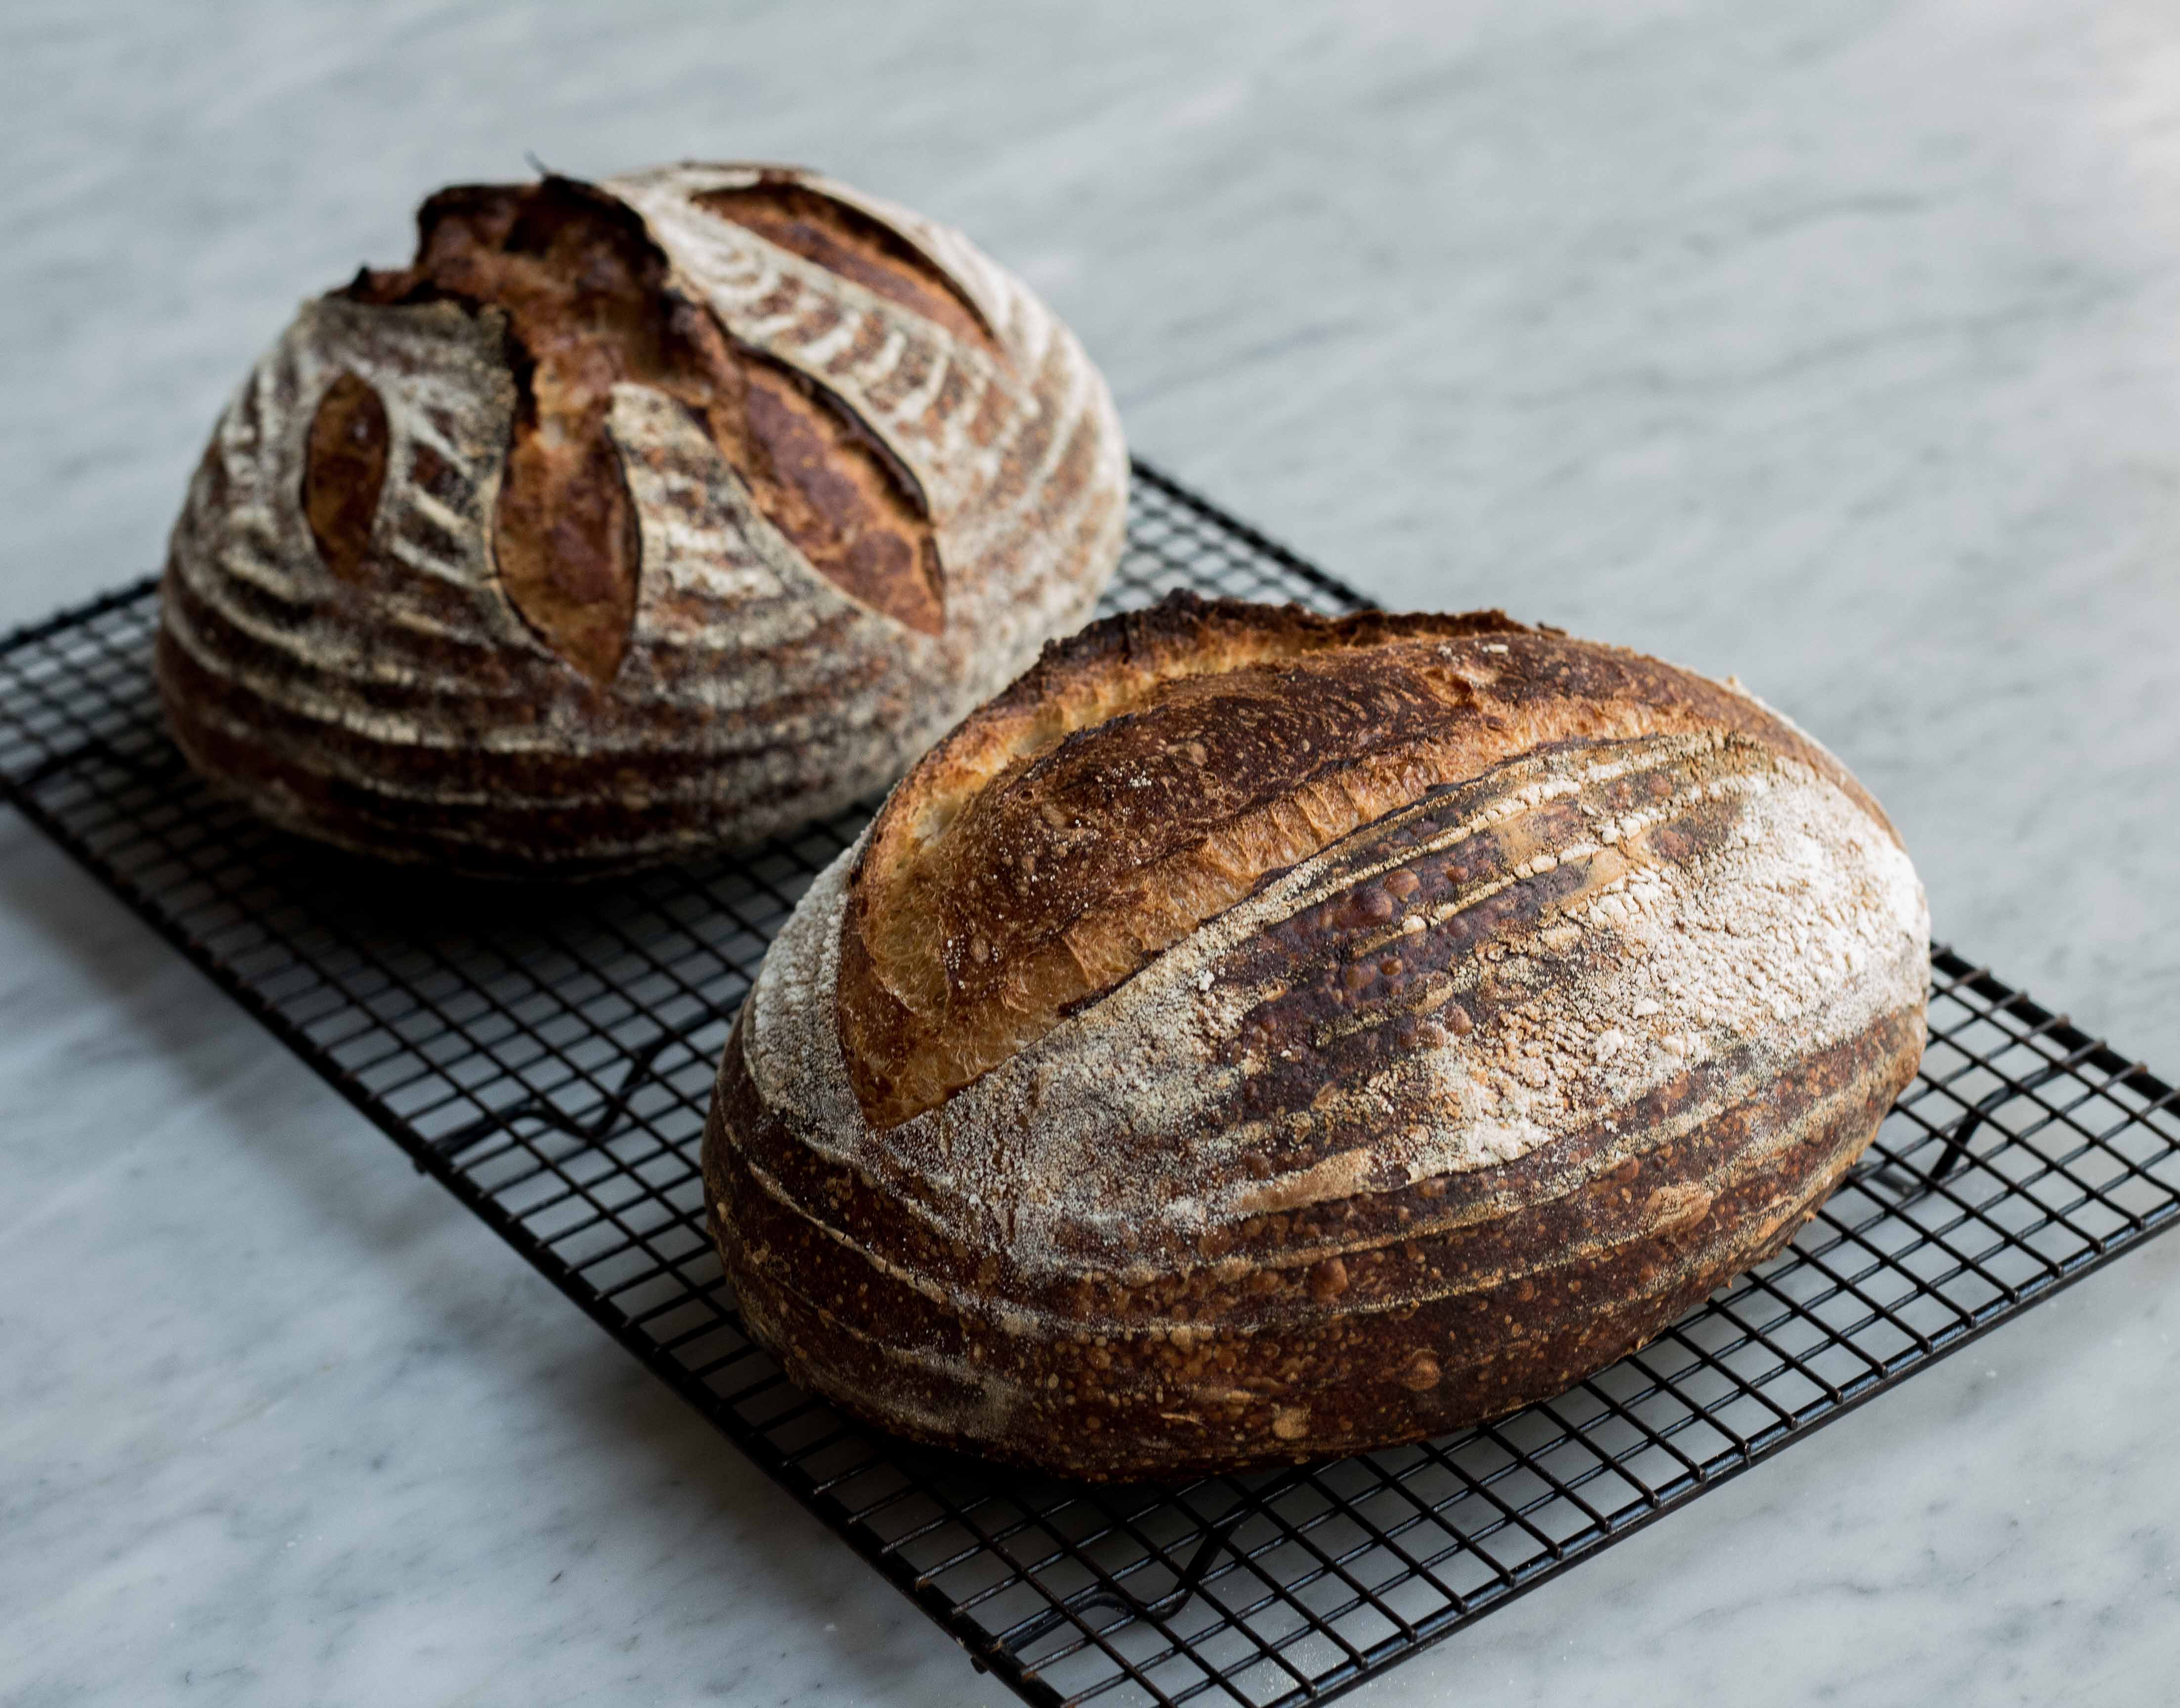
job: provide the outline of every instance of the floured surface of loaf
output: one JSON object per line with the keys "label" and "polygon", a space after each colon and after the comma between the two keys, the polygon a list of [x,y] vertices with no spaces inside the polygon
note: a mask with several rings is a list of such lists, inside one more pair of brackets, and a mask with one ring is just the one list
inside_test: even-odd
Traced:
{"label": "floured surface of loaf", "polygon": [[1131,1475],[1337,1452],[1436,1432],[1550,1393],[1649,1337],[1716,1284],[1781,1245],[1862,1149],[1919,1057],[1928,936],[1920,887],[1887,822],[1836,761],[1748,695],[1641,656],[1484,617],[1343,620],[1184,601],[1064,644],[918,766],[860,844],[815,886],[773,948],[727,1049],[706,1151],[716,1223],[750,1322],[802,1379],[895,1429],[1086,1475]]}

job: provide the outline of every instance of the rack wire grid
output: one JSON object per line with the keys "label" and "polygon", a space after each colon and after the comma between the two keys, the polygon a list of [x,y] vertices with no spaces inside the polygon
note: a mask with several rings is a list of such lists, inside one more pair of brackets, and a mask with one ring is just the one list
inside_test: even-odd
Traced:
{"label": "rack wire grid", "polygon": [[[1431,1442],[1306,1468],[1124,1488],[1071,1486],[918,1448],[873,1432],[792,1387],[744,1333],[705,1230],[697,1149],[717,1052],[767,945],[812,877],[856,836],[867,815],[856,810],[740,857],[572,890],[466,887],[365,866],[273,832],[198,785],[164,735],[149,667],[157,595],[148,579],[0,640],[0,785],[9,800],[342,1092],[407,1152],[1021,1696],[1033,1703],[1303,1703],[1346,1689],[1787,1446],[2169,1224],[2180,1201],[2180,1117],[2172,1086],[1947,948],[1935,953],[1928,1055],[1869,1155],[1786,1253],[1709,1300],[1652,1345],[1546,1404]],[[1153,470],[1137,465],[1126,556],[1106,607],[1146,603],[1173,587],[1354,609],[1362,597]]]}

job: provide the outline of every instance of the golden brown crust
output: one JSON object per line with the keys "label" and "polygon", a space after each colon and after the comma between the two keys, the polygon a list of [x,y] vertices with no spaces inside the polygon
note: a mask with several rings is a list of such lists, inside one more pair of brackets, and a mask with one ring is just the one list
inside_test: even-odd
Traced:
{"label": "golden brown crust", "polygon": [[[1891,827],[1834,760],[1747,695],[1638,656],[1484,616],[1351,622],[1187,601],[1066,641],[917,767],[860,844],[816,881],[774,944],[725,1050],[704,1148],[714,1229],[750,1327],[797,1378],[868,1419],[920,1438],[1090,1478],[1166,1475],[1346,1452],[1451,1429],[1550,1393],[1653,1337],[1709,1290],[1782,1245],[1869,1140],[1919,1057],[1929,948],[1921,890]],[[959,1080],[904,1113],[871,1096],[873,1074],[939,1053],[906,1002],[878,1006],[877,954],[902,908],[933,911],[949,1013],[1014,1040],[963,1075],[965,1023],[941,1039]],[[1078,994],[1027,1013],[988,954],[951,955],[948,931],[1004,942],[1001,975],[1091,919],[1110,922],[1136,964],[1065,963]],[[1194,916],[1158,886],[1221,838],[1229,902]],[[1181,743],[1203,783],[1143,814],[1131,801]],[[1230,827],[1307,795],[1284,845],[1233,838]],[[1056,865],[1052,903],[1004,858],[1027,847]],[[936,849],[944,880],[910,891],[900,876]],[[984,814],[1027,803],[1006,835],[974,839]]]}
{"label": "golden brown crust", "polygon": [[1715,728],[1756,739],[1860,792],[1830,758],[1747,697],[1650,659],[1515,623],[1500,614],[1341,618],[1176,595],[1152,612],[1115,619],[1053,646],[1021,681],[968,719],[894,792],[874,828],[853,904],[841,982],[841,1026],[852,1080],[872,1121],[889,1125],[934,1105],[1255,886],[1395,806],[1543,745]]}

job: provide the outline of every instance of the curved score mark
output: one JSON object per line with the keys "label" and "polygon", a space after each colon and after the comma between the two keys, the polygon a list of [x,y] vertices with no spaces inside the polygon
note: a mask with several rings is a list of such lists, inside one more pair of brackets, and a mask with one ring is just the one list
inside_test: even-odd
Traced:
{"label": "curved score mark", "polygon": [[363,582],[363,565],[387,472],[390,437],[388,414],[376,390],[352,371],[343,370],[322,394],[308,430],[300,502],[321,560],[335,577],[354,585]]}
{"label": "curved score mark", "polygon": [[758,508],[821,575],[856,601],[922,634],[938,636],[944,629],[944,574],[928,504],[920,486],[844,401],[800,371],[736,342],[731,344],[741,383],[721,386],[707,415],[710,431],[726,459],[743,476]]}
{"label": "curved score mark", "polygon": [[639,585],[641,549],[635,509],[618,453],[600,422],[572,444],[518,431],[510,445],[494,516],[492,546],[500,583],[518,612],[557,653],[600,687],[612,681],[632,636]]}
{"label": "curved score mark", "polygon": [[696,205],[938,324],[1004,360],[1005,353],[983,313],[961,284],[902,234],[877,217],[784,174],[767,172],[753,186],[700,192],[692,197]]}

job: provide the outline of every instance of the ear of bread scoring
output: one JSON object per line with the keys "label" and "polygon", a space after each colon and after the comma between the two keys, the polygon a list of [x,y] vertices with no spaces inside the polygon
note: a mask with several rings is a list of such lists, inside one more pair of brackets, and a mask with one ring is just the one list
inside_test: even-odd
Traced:
{"label": "ear of bread scoring", "polygon": [[776,168],[757,169],[753,181],[700,191],[692,198],[700,207],[758,233],[779,246],[848,278],[941,325],[957,337],[979,342],[1004,360],[1004,351],[977,305],[960,283],[893,225],[814,183],[808,173]]}
{"label": "ear of bread scoring", "polygon": [[1054,645],[1033,671],[966,722],[903,782],[874,825],[847,920],[839,1009],[850,1074],[868,1119],[885,1127],[934,1107],[1277,872],[1426,793],[1539,749],[1710,730],[1729,730],[1809,765],[1876,809],[1830,756],[1744,695],[1640,656],[1526,627],[1493,612],[1451,618],[1365,615],[1340,618],[1178,596],[1155,610]]}

